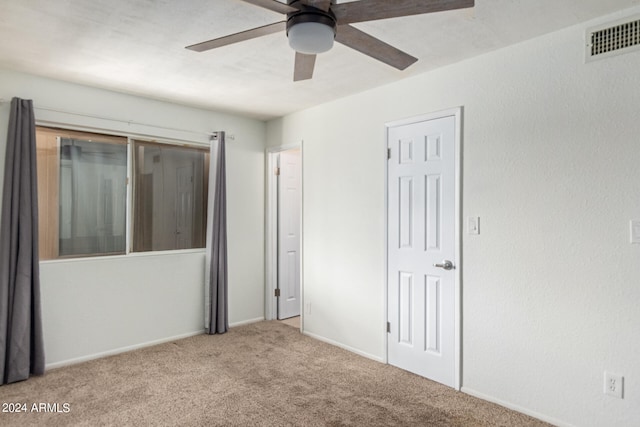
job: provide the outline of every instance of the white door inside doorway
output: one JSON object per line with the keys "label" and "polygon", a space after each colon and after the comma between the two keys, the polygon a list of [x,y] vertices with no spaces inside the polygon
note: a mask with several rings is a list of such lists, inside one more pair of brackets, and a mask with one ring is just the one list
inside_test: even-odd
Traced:
{"label": "white door inside doorway", "polygon": [[301,154],[299,149],[285,150],[279,154],[278,197],[277,220],[278,229],[277,233],[278,247],[277,251],[278,255],[277,294],[277,318],[281,320],[300,315],[300,307],[301,303],[300,292],[301,238],[300,234],[301,206]]}
{"label": "white door inside doorway", "polygon": [[391,364],[452,387],[459,388],[459,276],[458,209],[459,187],[457,170],[459,158],[457,139],[459,122],[459,109],[455,114],[441,115],[436,118],[390,125],[388,131],[388,146],[390,153],[388,164],[388,240],[387,296],[388,308],[388,360]]}

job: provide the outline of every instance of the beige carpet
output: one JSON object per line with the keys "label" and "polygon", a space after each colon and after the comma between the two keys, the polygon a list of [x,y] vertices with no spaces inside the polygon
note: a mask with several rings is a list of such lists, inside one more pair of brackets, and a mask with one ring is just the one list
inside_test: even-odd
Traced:
{"label": "beige carpet", "polygon": [[[393,367],[375,362],[302,335],[295,328],[273,321],[233,328],[228,334],[216,336],[203,335],[50,371],[42,377],[35,377],[27,381],[0,387],[0,403],[26,403],[27,413],[0,413],[0,426],[56,425],[171,426],[431,426],[542,426],[546,424],[526,416],[466,395]],[[30,412],[34,403],[48,403],[53,413]]]}

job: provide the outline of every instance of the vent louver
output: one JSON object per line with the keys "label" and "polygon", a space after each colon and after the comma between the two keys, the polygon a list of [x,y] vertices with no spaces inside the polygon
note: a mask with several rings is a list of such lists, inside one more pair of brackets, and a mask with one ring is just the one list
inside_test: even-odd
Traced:
{"label": "vent louver", "polygon": [[611,24],[607,26],[589,30],[587,34],[588,45],[587,48],[587,58],[592,59],[599,57],[605,57],[626,52],[640,48],[640,18],[633,20],[626,20],[626,22]]}

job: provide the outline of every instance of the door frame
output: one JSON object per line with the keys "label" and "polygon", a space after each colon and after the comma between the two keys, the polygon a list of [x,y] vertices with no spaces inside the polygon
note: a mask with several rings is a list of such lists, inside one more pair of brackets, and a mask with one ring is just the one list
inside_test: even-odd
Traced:
{"label": "door frame", "polygon": [[389,335],[386,331],[386,325],[389,321],[388,314],[388,293],[389,289],[388,274],[388,264],[389,260],[388,245],[389,220],[388,216],[389,202],[389,170],[389,162],[387,152],[389,145],[389,132],[390,128],[449,117],[453,116],[455,121],[455,135],[454,139],[455,161],[455,169],[454,173],[455,181],[455,231],[454,235],[456,263],[454,278],[454,306],[454,343],[455,347],[454,354],[455,376],[454,387],[458,392],[461,388],[462,360],[461,354],[462,350],[462,274],[463,265],[462,252],[462,142],[463,117],[463,106],[407,118],[385,123],[385,151],[384,155],[385,167],[385,177],[384,190],[385,200],[384,205],[385,209],[384,216],[385,231],[384,240],[385,259],[384,270],[385,279],[384,294],[384,344],[385,348],[384,363],[388,364]]}
{"label": "door frame", "polygon": [[266,153],[266,195],[265,236],[265,320],[272,320],[277,319],[277,297],[275,297],[275,290],[277,286],[278,272],[278,239],[277,235],[278,225],[278,216],[277,212],[278,202],[278,181],[274,172],[277,165],[277,157],[281,152],[296,149],[300,149],[300,166],[301,170],[300,179],[301,192],[300,205],[300,318],[300,330],[304,331],[304,314],[302,308],[304,304],[304,284],[303,280],[304,262],[303,210],[304,190],[304,168],[303,141],[298,143],[267,148]]}

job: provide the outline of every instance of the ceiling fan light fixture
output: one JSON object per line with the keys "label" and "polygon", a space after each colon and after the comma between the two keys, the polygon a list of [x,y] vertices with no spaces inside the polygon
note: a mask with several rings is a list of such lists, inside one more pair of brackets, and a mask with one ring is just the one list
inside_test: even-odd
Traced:
{"label": "ceiling fan light fixture", "polygon": [[315,22],[301,22],[290,27],[288,33],[288,38],[290,47],[297,52],[308,54],[318,54],[328,51],[333,47],[335,36],[335,32],[332,27],[323,23]]}
{"label": "ceiling fan light fixture", "polygon": [[[330,11],[326,11],[302,5],[302,9],[297,12],[288,14],[287,25],[287,35],[290,47],[297,52],[310,55],[314,55],[328,51],[333,47],[336,34],[336,28],[337,24],[335,15]],[[298,4],[293,1],[292,5]]]}

